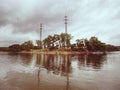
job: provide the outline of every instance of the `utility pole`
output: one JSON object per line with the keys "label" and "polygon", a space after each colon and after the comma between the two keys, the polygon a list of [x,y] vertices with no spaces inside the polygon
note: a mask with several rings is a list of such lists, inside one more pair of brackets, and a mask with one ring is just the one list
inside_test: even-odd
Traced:
{"label": "utility pole", "polygon": [[41,23],[40,26],[40,45],[42,49],[42,31],[43,27]]}
{"label": "utility pole", "polygon": [[68,18],[67,16],[64,16],[65,28],[65,44],[66,48],[68,46],[67,39],[68,41],[67,34],[67,30]]}

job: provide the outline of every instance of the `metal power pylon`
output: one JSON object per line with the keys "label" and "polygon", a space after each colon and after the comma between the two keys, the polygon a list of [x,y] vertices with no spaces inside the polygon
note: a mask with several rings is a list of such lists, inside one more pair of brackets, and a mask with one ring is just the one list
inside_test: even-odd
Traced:
{"label": "metal power pylon", "polygon": [[67,16],[64,16],[65,26],[65,34],[67,34],[67,26],[68,22],[67,24],[68,18]]}
{"label": "metal power pylon", "polygon": [[67,47],[68,46],[67,41],[68,40],[67,35],[67,30],[68,18],[67,16],[64,16],[65,28],[65,47]]}
{"label": "metal power pylon", "polygon": [[42,48],[42,31],[43,27],[41,23],[40,25],[40,45]]}

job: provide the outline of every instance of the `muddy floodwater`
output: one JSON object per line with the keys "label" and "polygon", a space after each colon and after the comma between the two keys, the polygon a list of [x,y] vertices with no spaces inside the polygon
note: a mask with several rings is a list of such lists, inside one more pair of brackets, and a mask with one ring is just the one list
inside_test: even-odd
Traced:
{"label": "muddy floodwater", "polygon": [[95,54],[93,55],[63,55],[59,54],[55,55],[35,54],[16,54],[10,53],[0,52],[0,90],[120,90],[120,52],[110,52],[104,55]]}

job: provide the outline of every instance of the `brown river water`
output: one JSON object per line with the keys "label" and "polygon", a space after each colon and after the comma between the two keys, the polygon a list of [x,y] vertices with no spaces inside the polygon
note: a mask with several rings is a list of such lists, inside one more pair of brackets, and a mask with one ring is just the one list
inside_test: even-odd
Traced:
{"label": "brown river water", "polygon": [[0,52],[0,90],[120,90],[120,52],[112,52],[108,53],[105,55],[94,54],[94,55],[53,55],[37,54],[18,54],[6,53]]}

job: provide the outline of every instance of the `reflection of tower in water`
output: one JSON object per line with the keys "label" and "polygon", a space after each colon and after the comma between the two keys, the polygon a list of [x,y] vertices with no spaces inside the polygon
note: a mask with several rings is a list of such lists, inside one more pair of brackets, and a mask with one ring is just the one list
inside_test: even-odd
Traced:
{"label": "reflection of tower in water", "polygon": [[38,90],[40,88],[40,84],[41,78],[40,79],[41,75],[41,66],[43,62],[43,55],[41,54],[37,54],[37,57],[36,64],[38,67],[38,75],[37,73],[38,81]]}
{"label": "reflection of tower in water", "polygon": [[38,87],[39,89],[40,81],[40,61],[41,59],[39,54],[37,54],[37,62],[35,62],[39,65],[38,68]]}
{"label": "reflection of tower in water", "polygon": [[63,62],[62,66],[63,68],[63,72],[65,72],[66,80],[66,89],[64,90],[70,90],[70,85],[69,74],[71,71],[71,60],[69,59],[71,59],[70,55],[63,55]]}
{"label": "reflection of tower in water", "polygon": [[40,81],[40,71],[41,71],[39,66],[38,73],[38,87],[39,89]]}
{"label": "reflection of tower in water", "polygon": [[65,77],[67,77],[66,90],[69,90],[70,89],[69,80],[69,66],[71,63],[69,59],[69,56],[66,57],[67,65],[67,69],[66,67],[67,71],[67,76]]}
{"label": "reflection of tower in water", "polygon": [[69,76],[69,72],[70,74],[72,70],[71,65],[71,55],[55,55],[54,58],[55,56],[54,60],[54,64],[52,64],[54,68],[53,69],[53,73],[56,74],[61,74],[61,75],[66,77],[66,83],[65,90],[70,90],[70,85]]}

